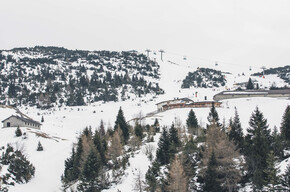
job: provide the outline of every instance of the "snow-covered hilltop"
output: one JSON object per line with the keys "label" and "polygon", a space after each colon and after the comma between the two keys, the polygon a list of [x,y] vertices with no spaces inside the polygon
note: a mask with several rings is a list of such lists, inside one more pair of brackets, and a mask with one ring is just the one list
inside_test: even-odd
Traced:
{"label": "snow-covered hilltop", "polygon": [[54,47],[42,47],[38,46],[31,48],[17,48],[6,51],[0,51],[0,74],[1,94],[0,103],[11,105],[28,105],[32,106],[37,105],[38,107],[47,108],[53,106],[77,106],[84,105],[98,101],[117,101],[131,99],[135,99],[143,95],[149,94],[153,95],[162,94],[162,89],[158,86],[159,72],[159,65],[142,54],[135,51],[121,52],[70,50],[64,48]]}

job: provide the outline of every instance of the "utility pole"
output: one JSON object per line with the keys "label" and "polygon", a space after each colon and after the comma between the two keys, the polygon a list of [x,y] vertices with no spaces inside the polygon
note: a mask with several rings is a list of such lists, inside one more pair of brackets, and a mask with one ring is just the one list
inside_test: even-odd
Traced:
{"label": "utility pole", "polygon": [[149,57],[149,53],[152,51],[150,49],[146,49],[145,52],[147,52],[147,57]]}
{"label": "utility pole", "polygon": [[163,54],[165,51],[161,49],[159,51],[161,54],[161,61],[163,61]]}

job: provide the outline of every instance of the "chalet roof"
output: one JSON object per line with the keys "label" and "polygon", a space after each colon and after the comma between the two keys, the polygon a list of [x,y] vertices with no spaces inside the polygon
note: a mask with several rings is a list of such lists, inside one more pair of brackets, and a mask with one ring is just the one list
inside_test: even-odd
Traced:
{"label": "chalet roof", "polygon": [[11,115],[11,116],[3,120],[2,123],[7,120],[13,117],[14,117],[27,123],[31,123],[39,125],[43,125],[37,121],[30,119],[18,116],[14,115]]}

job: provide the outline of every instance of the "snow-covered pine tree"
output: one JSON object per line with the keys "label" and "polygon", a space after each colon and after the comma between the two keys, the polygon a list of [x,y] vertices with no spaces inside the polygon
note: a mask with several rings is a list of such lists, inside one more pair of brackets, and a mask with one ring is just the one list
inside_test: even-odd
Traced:
{"label": "snow-covered pine tree", "polygon": [[8,171],[11,175],[12,179],[17,183],[26,183],[34,176],[35,172],[35,168],[27,159],[22,153],[21,151],[17,150],[16,150],[14,154],[15,154],[14,158],[11,159],[10,162],[8,169]]}
{"label": "snow-covered pine tree", "polygon": [[286,191],[290,191],[290,163],[288,163],[288,167],[287,165],[285,172],[281,177],[281,184],[284,190]]}

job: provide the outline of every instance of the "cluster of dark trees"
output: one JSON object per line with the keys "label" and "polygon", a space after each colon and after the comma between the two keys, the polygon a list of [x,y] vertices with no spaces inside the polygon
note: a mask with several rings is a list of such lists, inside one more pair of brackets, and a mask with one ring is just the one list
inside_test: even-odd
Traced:
{"label": "cluster of dark trees", "polygon": [[[277,74],[280,78],[284,80],[285,82],[290,83],[289,77],[290,67],[288,64],[287,66],[274,68],[265,69],[264,72],[265,75],[273,74]],[[260,72],[252,74],[254,76],[262,76],[263,74],[263,72]]]}
{"label": "cluster of dark trees", "polygon": [[224,76],[221,71],[213,70],[215,69],[203,68],[199,68],[198,70],[193,72],[189,72],[188,74],[183,81],[181,88],[200,87],[206,88],[209,87],[215,87],[224,86],[226,82],[226,80]]}
{"label": "cluster of dark trees", "polygon": [[[72,149],[71,155],[65,162],[65,169],[62,178],[65,191],[71,187],[78,181],[77,190],[82,191],[100,191],[109,188],[112,184],[117,182],[123,174],[128,162],[129,157],[127,153],[133,149],[131,146],[126,152],[123,146],[128,145],[140,145],[140,141],[144,136],[142,131],[146,129],[137,123],[134,129],[127,124],[122,109],[120,108],[117,115],[114,127],[105,129],[104,125],[102,121],[98,129],[93,134],[91,128],[85,128],[80,136],[76,145]],[[131,134],[138,138],[137,141],[133,138],[130,139]],[[107,173],[111,171],[111,174]]]}
{"label": "cluster of dark trees", "polygon": [[[1,86],[0,91],[1,95],[0,100],[2,104],[27,105],[37,105],[45,108],[54,105],[61,105],[78,106],[97,101],[113,101],[130,99],[127,92],[140,96],[150,93],[157,94],[162,94],[163,92],[156,82],[145,80],[145,77],[150,77],[155,79],[159,79],[159,67],[157,63],[148,59],[145,55],[134,52],[119,52],[99,51],[91,52],[87,51],[69,50],[63,48],[53,47],[35,47],[33,48],[21,48],[10,50],[13,54],[19,55],[19,58],[14,58],[11,54],[5,55],[0,54],[0,84]],[[24,54],[32,55],[32,57],[20,57]]]}
{"label": "cluster of dark trees", "polygon": [[2,151],[2,155],[0,157],[0,168],[2,168],[2,166],[8,166],[8,170],[7,168],[8,173],[5,174],[0,177],[0,191],[8,191],[9,185],[15,185],[15,183],[25,183],[29,182],[32,177],[34,176],[35,172],[35,167],[29,162],[27,158],[20,149],[14,149],[11,145],[7,144],[6,149],[3,147],[0,151]]}
{"label": "cluster of dark trees", "polygon": [[[213,105],[210,110],[208,117],[209,123],[205,129],[199,125],[194,111],[190,110],[186,123],[187,130],[176,120],[170,128],[163,127],[154,159],[152,153],[153,149],[145,148],[149,159],[152,163],[145,175],[145,181],[141,178],[141,173],[137,174],[134,191],[178,191],[182,192],[193,191],[237,191],[247,186],[254,191],[269,190],[282,190],[286,191],[290,189],[289,177],[290,173],[290,165],[282,175],[275,165],[289,157],[290,143],[290,106],[287,107],[283,116],[280,132],[276,128],[271,132],[264,115],[257,107],[250,117],[249,126],[245,135],[242,128],[237,110],[227,126],[220,121],[217,111]],[[90,128],[86,128],[78,139],[77,145],[73,147],[72,154],[65,162],[65,171],[62,178],[65,190],[78,181],[77,187],[78,191],[99,191],[109,187],[112,183],[117,183],[128,163],[129,154],[134,155],[134,151],[146,142],[154,141],[153,135],[160,131],[159,123],[156,118],[154,125],[141,125],[141,115],[133,127],[126,123],[122,109],[120,108],[113,128],[104,129],[103,125],[93,133]]]}
{"label": "cluster of dark trees", "polygon": [[[290,109],[288,105],[283,116],[280,134],[276,128],[271,132],[262,112],[258,108],[252,113],[246,135],[243,134],[242,128],[237,110],[235,112],[234,118],[230,120],[228,128],[219,122],[218,113],[213,105],[208,116],[209,123],[206,130],[201,130],[193,110],[189,112],[187,123],[188,131],[194,135],[189,137],[183,138],[178,134],[177,140],[179,145],[175,145],[170,135],[171,131],[168,133],[164,128],[160,138],[156,154],[156,158],[146,174],[147,191],[231,191],[237,191],[246,186],[251,186],[251,190],[256,191],[264,190],[269,191],[274,191],[279,190],[286,191],[290,189],[290,164],[284,173],[279,175],[279,171],[275,165],[285,159],[289,157],[290,143]],[[204,143],[197,147],[199,143]],[[172,130],[173,126],[168,130]]]}

